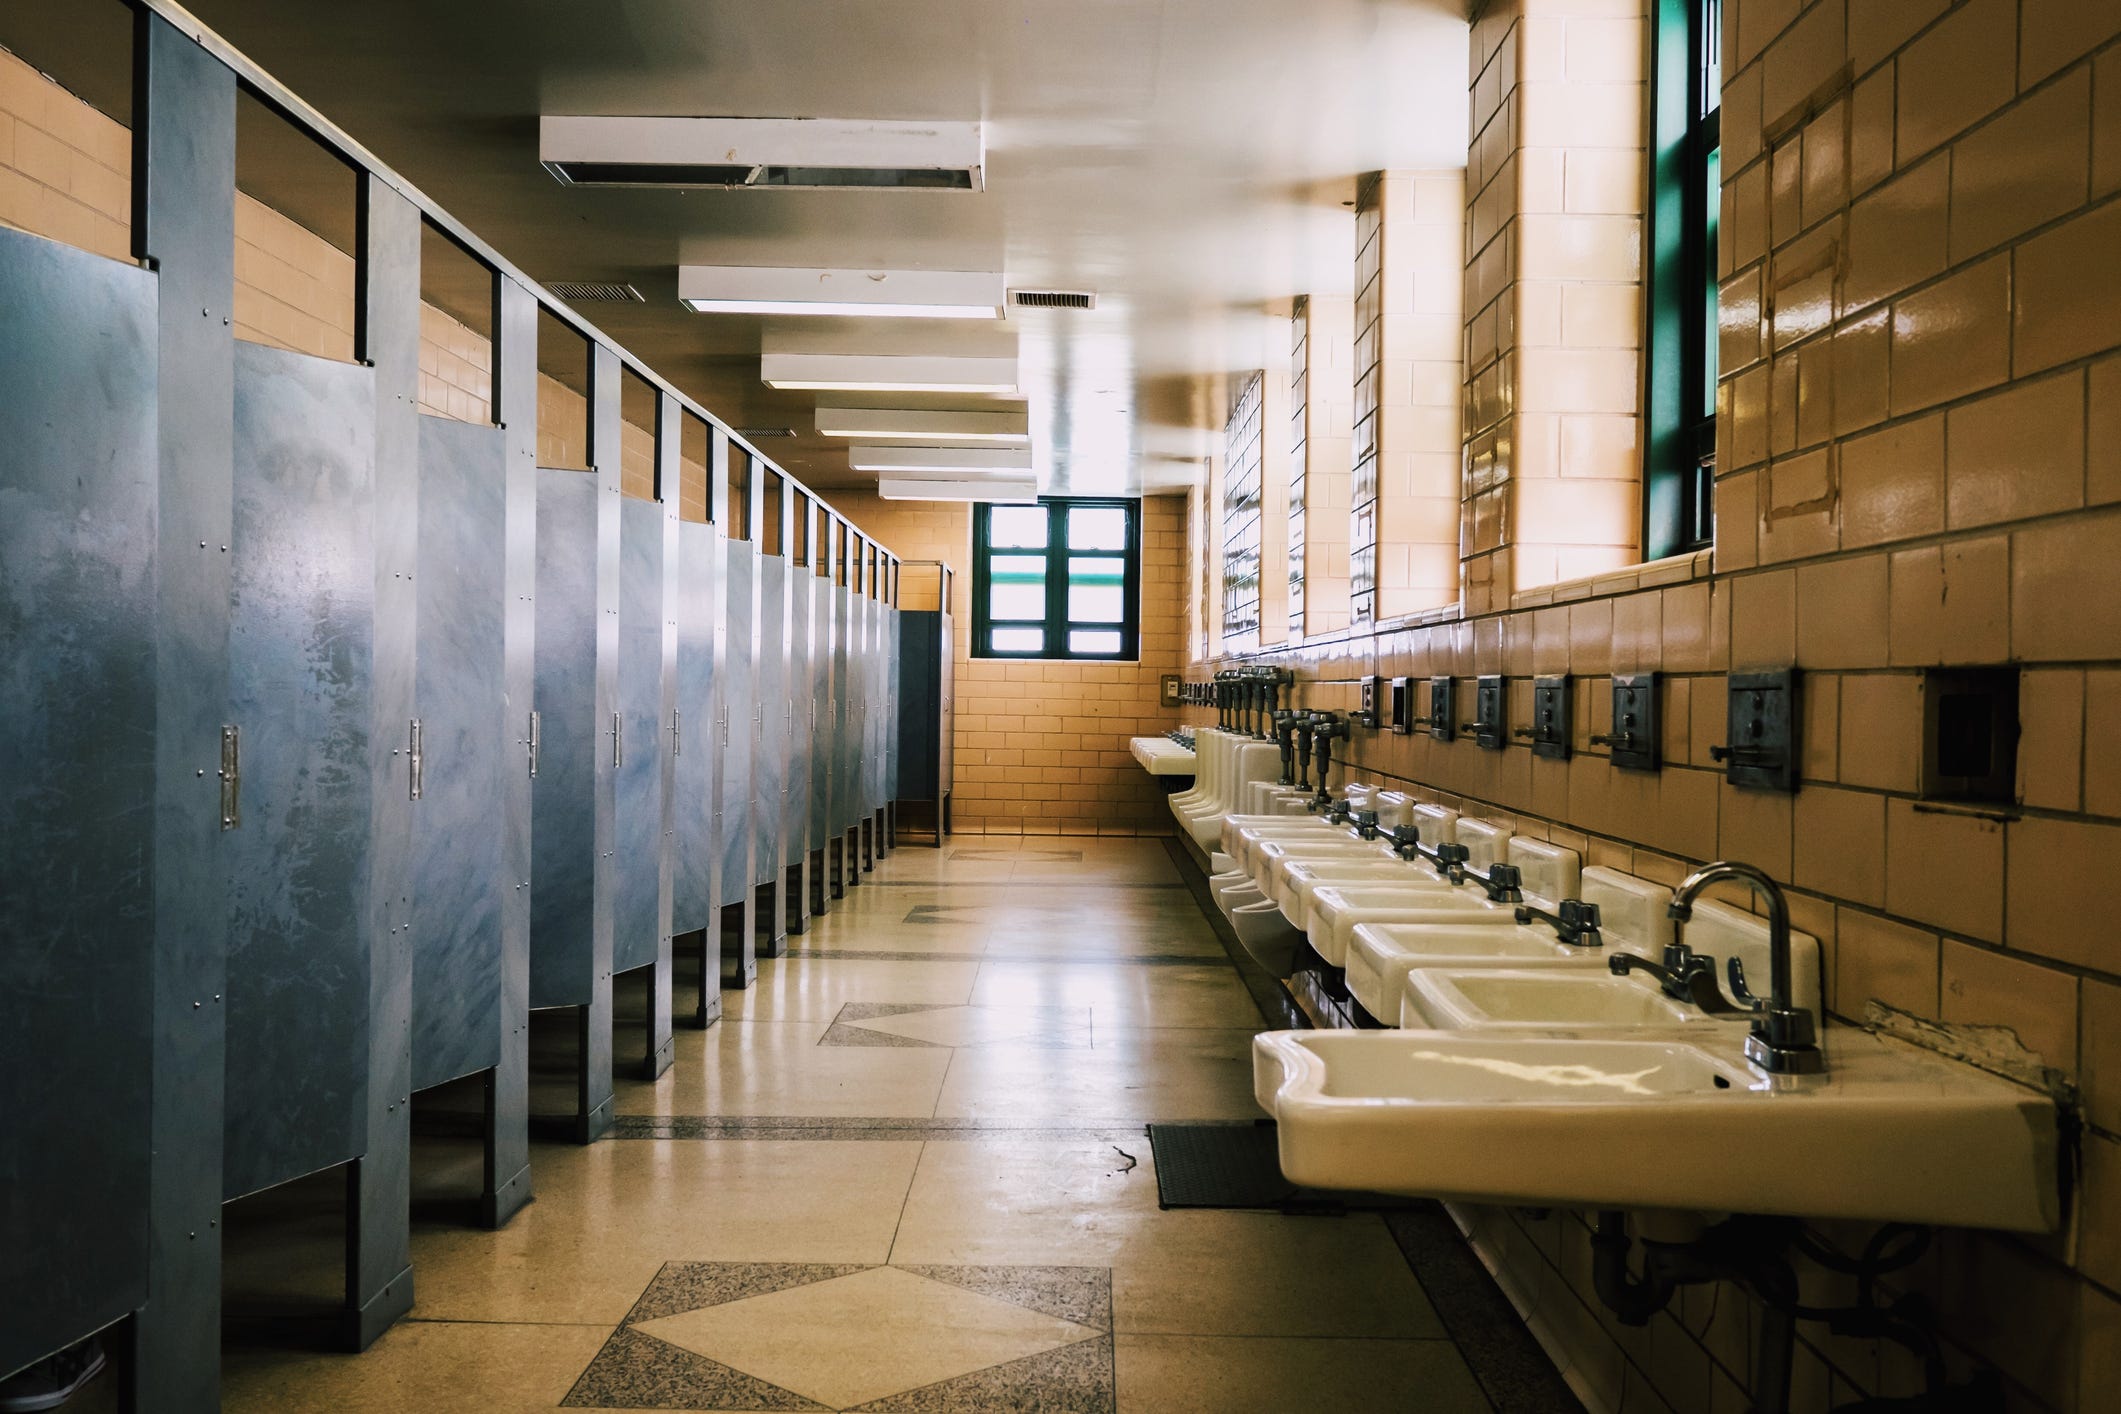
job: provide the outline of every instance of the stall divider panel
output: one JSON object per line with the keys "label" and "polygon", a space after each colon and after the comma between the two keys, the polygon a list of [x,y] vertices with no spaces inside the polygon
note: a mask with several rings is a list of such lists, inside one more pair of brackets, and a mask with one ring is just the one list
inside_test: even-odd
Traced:
{"label": "stall divider panel", "polygon": [[571,1124],[576,1142],[591,1142],[610,1127],[612,1094],[611,978],[613,953],[615,784],[613,716],[616,710],[620,548],[617,357],[602,345],[593,345],[591,473],[539,468],[536,663],[541,740],[535,793],[530,995],[532,1007],[570,1007],[578,1010],[577,1105]]}
{"label": "stall divider panel", "polygon": [[786,930],[782,862],[785,778],[790,723],[787,687],[788,601],[788,562],[782,554],[764,553],[758,556],[756,685],[754,694],[753,813],[754,852],[752,882],[759,891],[757,917],[760,955],[778,957],[785,947]]}
{"label": "stall divider panel", "polygon": [[833,586],[829,575],[834,549],[835,523],[829,515],[818,516],[808,611],[811,625],[810,680],[812,737],[808,850],[812,869],[810,908],[819,915],[829,910],[831,863],[829,852],[831,807],[832,745],[835,736],[831,692],[834,643],[831,614]]}
{"label": "stall divider panel", "polygon": [[221,733],[227,717],[231,572],[228,553],[232,528],[235,77],[225,65],[161,17],[141,9],[135,31],[134,254],[154,262],[161,315],[157,320],[158,516],[157,532],[153,1024],[148,1287],[126,1393],[134,1407],[197,1414],[218,1410],[221,1268],[217,1226],[223,1194],[226,1010],[228,915],[225,881],[234,832],[222,829]]}
{"label": "stall divider panel", "polygon": [[[810,755],[813,748],[810,603],[814,575],[811,564],[791,561],[788,570],[788,649],[785,697],[788,707],[789,737],[783,795],[784,803],[782,841],[786,928],[791,935],[805,933],[809,911]],[[801,525],[805,545],[809,533],[808,500],[791,496],[796,505],[790,526]]]}
{"label": "stall divider panel", "polygon": [[0,911],[0,1232],[0,1379],[127,1315],[147,1299],[154,938],[156,734],[156,276],[140,269],[10,229],[0,235],[0,411],[0,662]]}
{"label": "stall divider panel", "polygon": [[675,675],[680,744],[673,765],[673,935],[702,939],[701,974],[691,1013],[693,1024],[704,1027],[720,1016],[720,934],[716,868],[720,843],[715,833],[719,796],[718,682],[716,668],[717,618],[720,612],[722,545],[717,523],[686,521],[679,523],[678,631]]}
{"label": "stall divider panel", "polygon": [[663,930],[667,919],[667,774],[670,740],[664,661],[666,538],[668,520],[663,502],[621,496],[621,574],[617,720],[624,730],[612,747],[616,763],[613,974],[650,968],[648,1013],[638,1069],[651,1080],[668,1067],[672,1056],[668,1001],[669,937]]}
{"label": "stall divider panel", "polygon": [[492,1228],[506,1223],[532,1196],[528,1140],[528,1014],[530,1006],[530,944],[533,895],[534,749],[532,724],[535,720],[539,470],[536,463],[536,298],[523,284],[504,274],[498,278],[493,400],[503,436],[505,485],[504,650],[505,703],[501,741],[513,751],[507,752],[502,823],[504,889],[501,897],[500,1052],[484,1093],[486,1139],[481,1218]]}
{"label": "stall divider panel", "polygon": [[741,924],[726,930],[734,950],[725,949],[728,984],[741,989],[750,985],[756,976],[755,920],[752,915],[755,837],[752,786],[756,701],[757,548],[754,543],[731,538],[724,541],[726,558],[723,615],[724,647],[719,678],[722,691],[720,746],[722,785],[718,822],[721,847],[719,879],[722,908],[741,910]]}
{"label": "stall divider panel", "polygon": [[[361,1146],[347,1173],[348,1254],[341,1340],[353,1350],[364,1350],[413,1303],[413,1277],[410,1247],[413,952],[416,943],[412,845],[424,783],[425,731],[417,703],[421,416],[418,411],[421,303],[421,218],[414,205],[372,172],[357,175],[356,355],[372,368],[373,484],[373,677],[368,759],[370,773],[367,1069]],[[407,749],[403,755],[375,748],[392,740]]]}
{"label": "stall divider panel", "polygon": [[674,1052],[672,1029],[673,936],[675,873],[675,771],[683,727],[679,713],[676,665],[682,546],[680,534],[682,429],[679,405],[670,392],[656,390],[656,492],[662,514],[659,649],[659,693],[656,736],[660,778],[657,847],[657,955],[650,993],[651,1032],[648,1064],[656,1075],[667,1069]]}

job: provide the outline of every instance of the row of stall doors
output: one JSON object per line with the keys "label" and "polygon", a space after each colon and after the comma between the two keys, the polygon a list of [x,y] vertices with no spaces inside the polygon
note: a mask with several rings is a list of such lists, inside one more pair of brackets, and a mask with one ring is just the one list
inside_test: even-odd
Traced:
{"label": "row of stall doors", "polygon": [[[1,228],[0,235],[0,769],[0,1376],[141,1307],[150,1257],[208,1236],[199,1215],[150,1192],[153,1147],[187,1124],[218,1135],[222,1200],[342,1164],[403,1189],[409,1091],[488,1071],[488,1217],[501,1222],[529,1196],[522,1075],[528,1008],[578,1007],[584,1020],[577,1135],[590,1139],[609,1118],[612,977],[653,968],[645,1066],[668,1063],[673,937],[699,935],[710,955],[732,908],[739,951],[823,904],[822,872],[857,868],[893,793],[896,612],[872,595],[618,491],[616,469],[555,471],[520,460],[524,432],[425,417],[393,424],[380,365],[338,363],[239,342],[230,351],[226,544],[179,529],[197,509],[169,501],[172,422],[156,380],[170,365],[156,274]],[[395,1294],[388,1236],[375,1281],[347,1283],[353,1344],[387,1324]],[[510,286],[502,322],[533,319],[526,291]],[[711,966],[691,1019],[718,1012]]]}

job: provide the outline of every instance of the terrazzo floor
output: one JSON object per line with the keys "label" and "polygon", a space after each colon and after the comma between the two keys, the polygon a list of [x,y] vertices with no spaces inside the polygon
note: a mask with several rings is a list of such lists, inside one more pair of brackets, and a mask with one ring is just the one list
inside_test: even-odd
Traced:
{"label": "terrazzo floor", "polygon": [[[363,1356],[328,1355],[270,1338],[233,1337],[224,1355],[227,1411],[520,1411],[566,1409],[976,1411],[1490,1411],[1491,1403],[1379,1213],[1320,1216],[1159,1208],[1146,1121],[1253,1119],[1249,1043],[1262,1015],[1160,840],[990,838],[896,849],[743,991],[724,992],[725,1018],[705,1032],[679,1028],[675,1064],[658,1082],[619,1081],[613,1135],[589,1147],[534,1145],[535,1201],[499,1233],[474,1229],[440,1195],[476,1168],[475,1146],[423,1143],[416,1166],[415,1309]],[[320,1210],[311,1226],[328,1251],[336,1215]]]}

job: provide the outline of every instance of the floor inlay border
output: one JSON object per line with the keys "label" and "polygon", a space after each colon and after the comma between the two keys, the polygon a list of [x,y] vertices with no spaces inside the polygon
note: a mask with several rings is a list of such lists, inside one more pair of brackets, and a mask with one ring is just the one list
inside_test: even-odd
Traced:
{"label": "floor inlay border", "polygon": [[875,950],[790,947],[779,960],[826,961],[888,961],[1107,966],[1116,965],[1221,967],[1227,959],[1215,954],[1121,954],[983,953]]}
{"label": "floor inlay border", "polygon": [[[881,1414],[966,1414],[1005,1409],[1057,1414],[1111,1414],[1116,1403],[1111,1269],[1104,1267],[1053,1265],[936,1265],[747,1263],[666,1261],[567,1394],[562,1407],[691,1410],[861,1410]],[[931,1344],[897,1340],[889,1330],[908,1305],[929,1321],[959,1316],[962,1329]]]}
{"label": "floor inlay border", "polygon": [[1144,1122],[1132,1119],[1054,1123],[915,1117],[893,1118],[824,1118],[793,1116],[616,1115],[606,1137],[619,1140],[780,1141],[874,1141],[933,1142],[998,1140],[1031,1141],[1131,1140],[1146,1144]]}

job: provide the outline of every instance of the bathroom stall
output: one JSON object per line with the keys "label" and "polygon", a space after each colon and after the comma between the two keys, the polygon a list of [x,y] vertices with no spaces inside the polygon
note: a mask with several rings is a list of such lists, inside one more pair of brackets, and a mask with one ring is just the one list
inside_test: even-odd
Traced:
{"label": "bathroom stall", "polygon": [[786,946],[785,882],[782,867],[786,762],[791,721],[788,691],[789,562],[785,552],[789,496],[783,476],[760,464],[756,491],[759,507],[757,548],[751,815],[753,844],[752,873],[757,954],[768,958],[779,956]]}
{"label": "bathroom stall", "polygon": [[721,1015],[718,802],[718,651],[723,577],[723,543],[719,525],[709,518],[715,495],[709,485],[713,441],[721,435],[689,411],[679,410],[677,436],[681,484],[675,612],[676,647],[671,800],[672,920],[673,949],[696,959],[699,972],[685,1011],[695,1026],[706,1027]]}
{"label": "bathroom stall", "polygon": [[673,716],[675,637],[669,610],[678,566],[675,469],[664,465],[662,397],[641,375],[623,366],[620,376],[621,449],[620,544],[616,705],[611,725],[614,784],[612,979],[637,974],[646,991],[633,1053],[623,1057],[625,1067],[653,1080],[671,1063],[671,876],[668,853],[670,776],[680,719]]}
{"label": "bathroom stall", "polygon": [[833,673],[835,648],[835,588],[832,577],[841,532],[839,519],[821,502],[815,513],[809,593],[810,644],[809,685],[813,742],[810,757],[810,805],[808,817],[809,907],[817,915],[829,910],[831,897],[833,748],[837,738],[833,693]]}
{"label": "bathroom stall", "polygon": [[[566,1124],[576,1142],[591,1142],[609,1128],[612,1097],[612,982],[617,872],[614,859],[616,788],[623,743],[618,713],[621,571],[618,355],[601,344],[589,344],[581,391],[589,411],[572,466],[538,466],[535,671],[534,786],[530,1007],[570,1010],[575,1018],[574,1109]],[[547,312],[540,319],[540,372],[563,381],[584,371],[585,363],[574,356],[582,339]],[[547,432],[546,446],[559,450],[564,436]]]}
{"label": "bathroom stall", "polygon": [[753,890],[755,846],[752,786],[757,700],[756,668],[758,553],[755,537],[757,521],[753,459],[749,451],[725,437],[715,439],[726,468],[722,484],[726,487],[723,599],[720,620],[720,704],[717,722],[720,780],[716,824],[720,844],[719,899],[724,984],[742,990],[755,981],[757,953]]}
{"label": "bathroom stall", "polygon": [[792,935],[805,932],[810,911],[811,755],[814,734],[813,711],[814,678],[811,659],[813,586],[812,547],[815,516],[815,500],[791,485],[784,538],[788,548],[787,668],[785,697],[789,723],[784,780],[781,846],[785,929]]}

